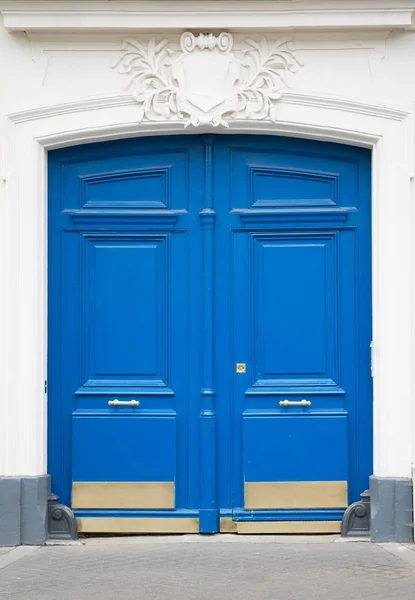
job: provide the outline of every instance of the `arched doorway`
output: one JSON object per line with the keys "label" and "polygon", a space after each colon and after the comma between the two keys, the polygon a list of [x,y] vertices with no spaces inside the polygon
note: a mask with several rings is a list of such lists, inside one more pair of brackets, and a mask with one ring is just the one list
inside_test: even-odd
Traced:
{"label": "arched doorway", "polygon": [[49,153],[49,467],[53,488],[76,512],[82,532],[170,532],[190,531],[289,532],[338,531],[343,509],[365,489],[372,470],[372,398],[370,368],[371,314],[370,190],[370,152],[364,149],[284,137],[195,135],[145,138],[79,146]]}

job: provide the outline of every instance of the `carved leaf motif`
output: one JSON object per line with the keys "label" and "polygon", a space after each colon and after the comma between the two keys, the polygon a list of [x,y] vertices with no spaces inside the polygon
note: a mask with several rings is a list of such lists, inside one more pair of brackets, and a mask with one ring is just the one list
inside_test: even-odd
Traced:
{"label": "carved leaf motif", "polygon": [[276,113],[274,102],[280,99],[287,84],[284,79],[284,73],[288,71],[294,74],[302,64],[289,46],[290,38],[284,37],[269,45],[266,38],[262,36],[258,42],[247,38],[242,64],[245,69],[244,74],[236,84],[235,93],[237,98],[235,102],[236,108],[235,117],[262,119],[269,117],[273,122],[276,118]]}
{"label": "carved leaf motif", "polygon": [[[184,126],[206,124],[229,127],[229,118],[260,119],[268,119],[275,121],[277,117],[276,102],[280,99],[287,84],[284,79],[286,72],[295,73],[302,64],[289,46],[290,38],[283,37],[271,43],[263,36],[258,40],[246,39],[245,46],[239,55],[232,52],[233,39],[231,34],[223,33],[218,36],[212,34],[195,36],[187,32],[182,35],[181,42],[182,54],[176,53],[170,48],[167,39],[157,42],[155,37],[144,44],[137,40],[129,38],[124,40],[119,57],[111,66],[129,77],[128,89],[133,88],[135,98],[138,104],[137,120],[140,122],[146,119],[153,121],[171,119],[184,120]],[[223,53],[233,65],[241,65],[240,74],[236,75],[237,71],[230,70],[228,74],[228,96],[217,102],[213,103],[211,108],[207,108],[190,100],[182,80],[177,80],[173,74],[175,66],[183,56],[187,56],[193,52],[198,52],[215,60],[219,53]],[[212,90],[205,84],[206,90],[198,89],[198,93],[208,95],[214,93],[218,96],[218,90]],[[223,86],[219,91],[223,95]]]}
{"label": "carved leaf motif", "polygon": [[166,47],[169,43],[167,39],[157,42],[154,38],[149,41],[146,47],[137,40],[129,38],[124,40],[120,55],[112,65],[118,72],[130,75],[129,90],[132,86],[135,91],[135,99],[139,105],[138,118],[139,123],[146,117],[150,120],[160,120],[171,117],[171,113],[177,113],[177,97],[179,90],[169,72],[172,62],[172,50]]}

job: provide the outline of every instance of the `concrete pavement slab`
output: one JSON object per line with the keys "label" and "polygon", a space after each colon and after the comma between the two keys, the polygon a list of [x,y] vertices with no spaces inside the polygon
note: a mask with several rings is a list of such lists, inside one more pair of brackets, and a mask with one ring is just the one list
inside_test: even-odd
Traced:
{"label": "concrete pavement slab", "polygon": [[415,596],[415,566],[402,559],[402,552],[396,547],[392,553],[382,546],[366,542],[344,543],[279,543],[264,536],[257,540],[251,537],[231,536],[239,541],[232,543],[213,542],[214,538],[202,538],[197,542],[184,543],[173,536],[162,541],[156,538],[121,540],[123,539],[92,540],[76,545],[43,547],[0,570],[0,599],[15,600],[160,600],[279,600],[370,600],[412,600]]}

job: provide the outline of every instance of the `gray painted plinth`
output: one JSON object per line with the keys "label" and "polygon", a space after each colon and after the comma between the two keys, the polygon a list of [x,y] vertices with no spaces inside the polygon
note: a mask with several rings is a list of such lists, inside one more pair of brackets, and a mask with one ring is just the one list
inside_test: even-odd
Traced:
{"label": "gray painted plinth", "polygon": [[21,544],[21,478],[0,477],[0,546],[14,546]]}
{"label": "gray painted plinth", "polygon": [[373,542],[408,542],[413,541],[413,509],[412,480],[408,478],[384,478],[371,475],[370,480],[371,510],[371,538]]}
{"label": "gray painted plinth", "polygon": [[21,513],[21,543],[28,545],[38,545],[46,541],[47,535],[48,494],[50,487],[50,476],[46,475],[41,477],[22,478],[21,483],[22,496]]}
{"label": "gray painted plinth", "polygon": [[50,487],[50,476],[46,475],[31,477],[0,477],[0,546],[14,546],[22,544],[29,545],[40,545],[45,543],[47,536],[47,499]]}

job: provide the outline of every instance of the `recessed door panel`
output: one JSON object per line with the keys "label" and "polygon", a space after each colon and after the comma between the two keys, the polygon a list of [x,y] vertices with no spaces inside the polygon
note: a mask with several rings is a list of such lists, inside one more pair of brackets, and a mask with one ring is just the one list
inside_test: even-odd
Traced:
{"label": "recessed door panel", "polygon": [[272,208],[296,206],[328,206],[337,204],[337,174],[325,173],[317,173],[310,170],[264,166],[260,167],[248,164],[247,168],[251,182],[251,193],[250,204],[252,208]]}
{"label": "recessed door panel", "polygon": [[168,301],[166,292],[168,239],[166,235],[158,237],[138,236],[128,239],[121,237],[90,239],[86,241],[85,277],[86,281],[84,330],[86,354],[87,385],[109,385],[115,382],[122,385],[166,385],[168,348],[167,325]]}
{"label": "recessed door panel", "polygon": [[109,175],[104,174],[87,177],[83,177],[84,197],[82,198],[83,206],[92,208],[116,206],[118,208],[168,208],[170,203],[169,192],[169,179],[171,167],[159,168],[146,168],[126,170],[124,169]]}
{"label": "recessed door panel", "polygon": [[158,509],[174,509],[175,497],[176,440],[174,415],[144,415],[139,413],[125,412],[122,416],[114,410],[112,414],[95,415],[78,413],[74,415],[72,444],[73,452],[72,462],[73,466],[72,505],[78,509]]}
{"label": "recessed door panel", "polygon": [[315,413],[292,413],[278,413],[263,415],[252,413],[243,416],[244,470],[244,508],[249,509],[301,509],[344,508],[348,505],[347,494],[348,468],[347,414],[320,415]]}
{"label": "recessed door panel", "polygon": [[102,210],[179,209],[186,209],[188,201],[188,192],[183,185],[189,176],[189,148],[155,149],[152,141],[145,149],[141,143],[132,151],[132,146],[122,148],[118,154],[114,146],[101,144],[101,149],[94,153],[95,144],[89,153],[80,150],[77,155],[61,153],[59,173],[62,182],[61,203],[63,209],[70,210],[79,209]]}
{"label": "recessed door panel", "polygon": [[284,147],[284,143],[266,144],[257,143],[247,140],[246,145],[236,144],[231,149],[231,159],[229,167],[231,190],[231,207],[236,208],[264,209],[269,208],[326,208],[338,206],[357,207],[359,200],[358,180],[359,162],[356,158],[357,154],[338,153],[328,150],[327,155],[314,150],[305,143],[292,140]]}
{"label": "recessed door panel", "polygon": [[252,350],[254,359],[253,372],[256,386],[264,386],[303,383],[324,382],[336,380],[336,341],[337,303],[335,279],[336,249],[336,239],[334,235],[329,236],[305,234],[285,235],[251,234],[252,258],[251,282],[253,301],[252,311],[251,336],[254,342]]}

